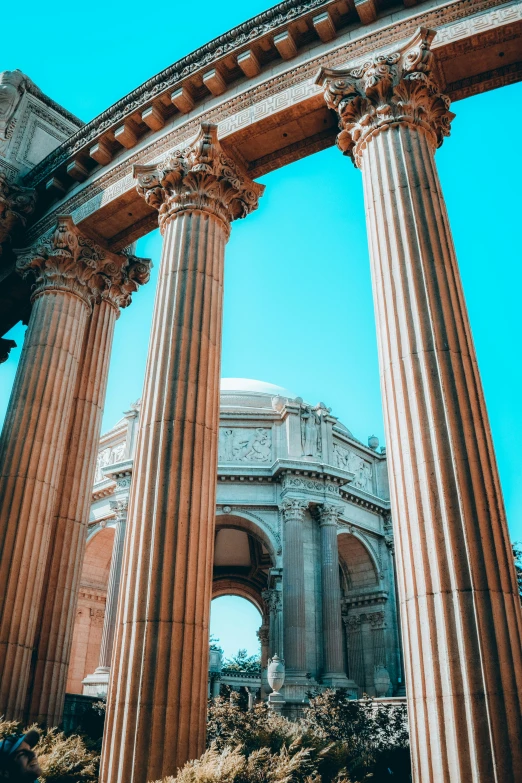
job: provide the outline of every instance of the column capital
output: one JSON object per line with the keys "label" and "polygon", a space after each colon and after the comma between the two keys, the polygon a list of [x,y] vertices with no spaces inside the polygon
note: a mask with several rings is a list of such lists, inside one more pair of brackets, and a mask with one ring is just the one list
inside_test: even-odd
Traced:
{"label": "column capital", "polygon": [[228,235],[231,220],[244,217],[257,208],[259,199],[265,187],[254,182],[240,170],[236,164],[225,155],[217,137],[217,125],[202,122],[199,133],[193,143],[185,148],[176,149],[160,164],[134,165],[134,176],[137,180],[137,190],[147,203],[159,211],[159,229],[163,232],[169,222],[180,213],[195,211],[204,212],[217,216],[224,224]]}
{"label": "column capital", "polygon": [[343,512],[343,508],[341,505],[332,503],[326,503],[321,505],[317,506],[317,514],[320,526],[330,525],[337,527],[338,521]]}
{"label": "column capital", "polygon": [[285,497],[280,504],[280,510],[282,511],[285,522],[291,519],[303,520],[305,512],[309,506],[309,501],[300,498],[290,497]]}
{"label": "column capital", "polygon": [[273,588],[271,589],[266,589],[262,591],[261,595],[267,606],[270,613],[275,613],[281,608],[282,602],[282,592],[279,590]]}
{"label": "column capital", "polygon": [[36,194],[35,190],[17,185],[8,181],[7,176],[0,171],[0,256],[2,252],[1,244],[8,239],[14,228],[25,226],[28,217],[34,209],[36,202]]}
{"label": "column capital", "polygon": [[108,301],[117,309],[130,305],[132,293],[138,289],[139,285],[147,282],[150,276],[151,260],[128,255],[114,253],[82,234],[70,216],[59,216],[55,230],[50,235],[31,247],[15,251],[17,255],[16,269],[24,277],[32,275],[36,278],[32,299],[49,290],[62,290],[77,294],[89,307],[92,303],[104,300]]}
{"label": "column capital", "polygon": [[117,521],[124,521],[127,519],[128,505],[128,498],[123,498],[115,501],[110,501],[110,508],[115,514]]}
{"label": "column capital", "polygon": [[269,626],[263,625],[257,630],[256,634],[261,644],[268,644],[269,640]]}
{"label": "column capital", "polygon": [[379,132],[402,123],[425,132],[433,149],[441,146],[444,137],[450,135],[450,124],[455,115],[449,111],[450,100],[441,90],[436,71],[434,55],[430,48],[436,31],[421,27],[409,41],[401,47],[386,53],[373,55],[357,66],[345,69],[321,69],[315,82],[324,87],[324,97],[328,107],[337,111],[341,130],[336,143],[343,153],[351,158],[357,167],[361,167],[362,155],[368,141]]}

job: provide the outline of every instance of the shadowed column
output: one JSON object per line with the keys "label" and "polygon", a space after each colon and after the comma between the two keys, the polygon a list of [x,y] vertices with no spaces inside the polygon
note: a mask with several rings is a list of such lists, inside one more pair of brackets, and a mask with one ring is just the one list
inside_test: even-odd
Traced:
{"label": "shadowed column", "polygon": [[191,147],[173,152],[160,167],[136,166],[139,193],[159,211],[159,223],[164,239],[131,490],[122,580],[102,760],[102,780],[146,783],[176,773],[177,768],[204,751],[208,668],[208,629],[211,597],[217,457],[224,250],[232,221],[255,209],[263,188],[246,178],[223,153],[217,139],[217,127],[206,123]]}
{"label": "shadowed column", "polygon": [[305,499],[286,497],[281,504],[284,522],[284,557],[285,567],[283,571],[283,611],[284,633],[285,685],[285,697],[301,699],[304,694],[303,688],[309,684],[306,678],[306,632],[303,527],[304,516],[309,504]]}
{"label": "shadowed column", "polygon": [[22,275],[33,275],[36,280],[33,296],[33,308],[0,442],[0,713],[9,718],[21,718],[26,700],[30,667],[47,558],[56,494],[67,438],[81,353],[97,275],[102,259],[92,242],[78,238],[71,218],[59,218],[56,230],[44,243],[18,253],[17,268]]}
{"label": "shadowed column", "polygon": [[389,461],[411,737],[415,782],[512,783],[519,778],[522,761],[520,702],[522,687],[521,612],[500,484],[477,362],[446,210],[433,154],[450,130],[449,100],[440,92],[430,45],[435,33],[422,28],[402,49],[366,60],[360,67],[339,71],[322,71],[317,80],[325,86],[325,101],[341,115],[338,145],[363,172]]}
{"label": "shadowed column", "polygon": [[61,722],[80,579],[86,543],[86,532],[92,495],[92,490],[115,323],[120,309],[130,304],[132,293],[148,280],[150,273],[150,260],[118,255],[99,249],[99,254],[105,257],[96,283],[100,291],[89,322],[82,353],[73,404],[73,412],[67,440],[67,457],[63,464],[56,501],[49,554],[39,616],[36,659],[30,687],[29,719],[53,726]]}
{"label": "shadowed column", "polygon": [[349,683],[344,670],[343,637],[341,605],[341,593],[339,575],[339,560],[337,534],[338,520],[343,510],[341,506],[334,504],[325,504],[317,509],[319,519],[321,544],[322,619],[324,654],[324,667],[323,682],[330,687],[349,687],[355,696],[357,692],[355,683]]}

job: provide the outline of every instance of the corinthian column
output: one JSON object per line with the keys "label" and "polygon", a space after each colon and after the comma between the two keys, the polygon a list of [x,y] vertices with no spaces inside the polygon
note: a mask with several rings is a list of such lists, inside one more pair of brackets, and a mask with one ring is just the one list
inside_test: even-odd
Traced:
{"label": "corinthian column", "polygon": [[82,351],[66,448],[67,457],[63,463],[56,500],[48,560],[39,616],[35,659],[30,686],[29,719],[52,726],[61,722],[80,580],[87,537],[86,532],[89,513],[115,323],[121,308],[129,305],[134,292],[150,278],[150,260],[111,253],[98,248],[97,252],[103,259],[96,281],[97,294]]}
{"label": "corinthian column", "polygon": [[63,218],[50,238],[38,247],[19,255],[17,266],[22,275],[32,274],[35,278],[32,312],[0,442],[0,713],[9,718],[21,718],[26,697],[30,664],[42,591],[56,493],[66,444],[81,351],[93,294],[93,282],[102,259],[91,242],[78,239],[70,219]]}
{"label": "corinthian column", "polygon": [[438,84],[430,45],[435,33],[422,28],[406,46],[345,71],[324,71],[319,75],[328,105],[339,112],[341,129],[337,144],[363,172],[390,471],[393,516],[406,669],[406,677],[415,781],[515,782],[522,767],[520,700],[522,693],[521,614],[502,496],[484,398],[449,224],[433,154],[448,133],[452,114]]}
{"label": "corinthian column", "polygon": [[308,501],[297,498],[285,497],[281,506],[284,522],[283,552],[284,556],[283,581],[283,607],[285,674],[285,695],[298,699],[305,695],[300,686],[309,685],[306,676],[306,633],[303,531],[303,521],[308,505]]}
{"label": "corinthian column", "polygon": [[[337,524],[343,508],[335,504],[325,504],[318,508],[321,542],[322,617],[324,656],[324,666],[323,683],[331,687],[348,687],[348,680],[344,668],[343,641],[341,602],[341,594],[339,576],[339,562],[337,532]],[[352,691],[356,691],[356,683],[350,683]]]}
{"label": "corinthian column", "polygon": [[217,127],[206,123],[190,148],[175,151],[160,167],[137,166],[138,192],[159,211],[159,223],[164,239],[131,490],[122,586],[125,601],[119,605],[102,763],[102,781],[149,781],[175,774],[178,767],[202,753],[205,743],[208,660],[208,630],[211,596],[217,455],[224,250],[232,219],[243,217],[255,208],[263,188],[247,179],[224,154],[217,140]]}

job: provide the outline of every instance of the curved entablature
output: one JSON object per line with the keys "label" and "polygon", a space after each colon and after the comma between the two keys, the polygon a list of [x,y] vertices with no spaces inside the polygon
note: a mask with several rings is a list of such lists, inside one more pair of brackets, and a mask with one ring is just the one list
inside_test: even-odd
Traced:
{"label": "curved entablature", "polygon": [[458,0],[452,2],[392,4],[386,0],[361,0],[355,4],[340,0],[310,0],[297,3],[288,0],[227,33],[161,72],[74,134],[27,175],[24,182],[38,188],[40,201],[28,239],[32,241],[51,229],[57,213],[71,214],[78,226],[93,231],[117,251],[156,227],[157,213],[138,198],[132,173],[132,165],[153,163],[195,136],[202,122],[216,122],[221,144],[253,178],[333,144],[337,130],[337,117],[326,106],[315,77],[319,69],[344,66],[408,39],[419,25],[437,30],[433,46],[445,91],[453,100],[522,79],[519,42],[522,37],[522,1],[507,3],[494,0]]}

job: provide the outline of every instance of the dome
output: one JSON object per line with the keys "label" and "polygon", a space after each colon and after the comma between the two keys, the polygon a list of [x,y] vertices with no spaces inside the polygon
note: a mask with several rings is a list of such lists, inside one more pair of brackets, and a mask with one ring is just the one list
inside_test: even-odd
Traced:
{"label": "dome", "polygon": [[252,379],[240,378],[221,378],[220,386],[221,392],[255,393],[272,396],[281,396],[290,399],[294,399],[296,395],[292,392],[282,387],[262,381]]}

